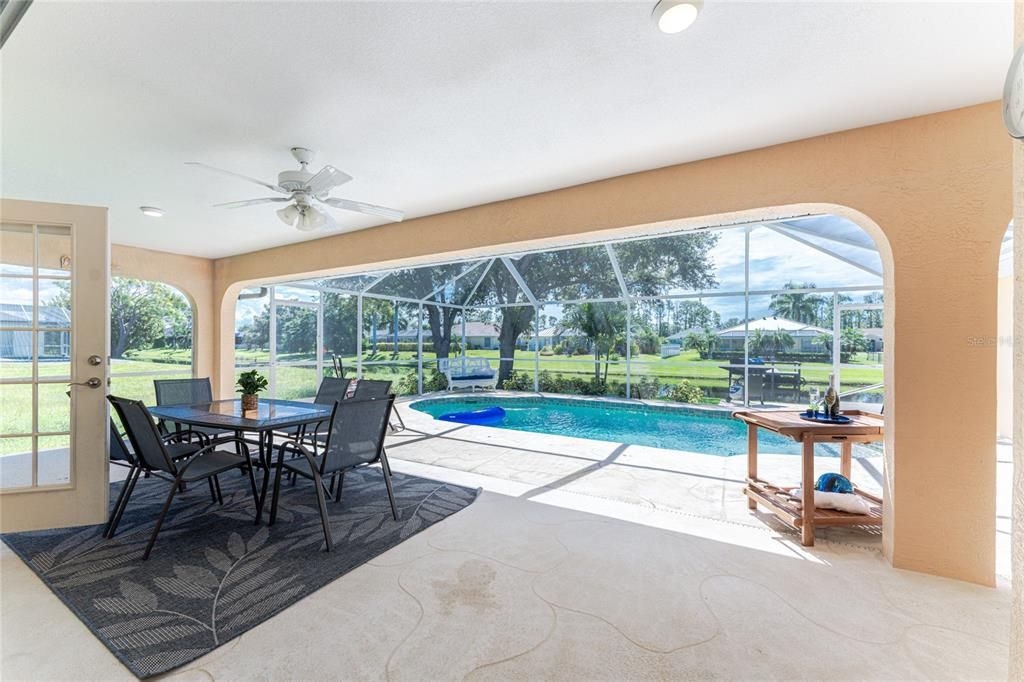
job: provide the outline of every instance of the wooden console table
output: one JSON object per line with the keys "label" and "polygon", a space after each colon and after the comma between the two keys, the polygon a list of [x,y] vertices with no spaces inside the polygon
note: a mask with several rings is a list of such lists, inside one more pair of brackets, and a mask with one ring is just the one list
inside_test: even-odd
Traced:
{"label": "wooden console table", "polygon": [[[800,418],[801,411],[787,410],[783,411],[736,411],[732,416],[746,423],[748,430],[748,473],[744,490],[750,509],[756,509],[759,503],[800,532],[802,545],[814,546],[814,528],[832,525],[880,526],[882,522],[882,499],[854,486],[855,493],[867,500],[871,507],[869,514],[855,514],[839,511],[815,508],[813,495],[815,482],[814,459],[814,443],[838,443],[840,447],[840,474],[851,477],[853,443],[879,442],[884,436],[884,418],[880,415],[854,410],[844,411],[843,415],[851,418],[851,423],[839,425],[814,423]],[[781,487],[759,478],[757,468],[757,431],[760,427],[802,443],[802,494],[799,505],[791,492],[794,487]]]}

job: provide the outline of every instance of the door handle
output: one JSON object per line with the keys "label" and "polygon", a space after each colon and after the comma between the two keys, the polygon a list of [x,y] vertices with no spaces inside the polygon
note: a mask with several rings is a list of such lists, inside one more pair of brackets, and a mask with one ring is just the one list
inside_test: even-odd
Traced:
{"label": "door handle", "polygon": [[95,389],[100,387],[102,385],[102,381],[96,377],[92,377],[83,382],[73,382],[68,384],[68,386],[84,386]]}

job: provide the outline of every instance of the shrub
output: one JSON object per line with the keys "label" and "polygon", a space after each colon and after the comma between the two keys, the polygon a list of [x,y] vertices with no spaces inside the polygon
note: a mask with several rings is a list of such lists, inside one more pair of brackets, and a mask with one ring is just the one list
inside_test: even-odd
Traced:
{"label": "shrub", "polygon": [[534,391],[533,379],[532,376],[528,375],[524,372],[519,372],[513,371],[498,387],[504,390],[515,391]]}
{"label": "shrub", "polygon": [[[423,385],[423,393],[442,391],[447,388],[447,379],[445,375],[434,369],[432,370],[424,370]],[[397,392],[402,395],[418,394],[418,376],[416,370],[412,370],[400,378],[397,383],[396,388]]]}
{"label": "shrub", "polygon": [[652,377],[642,376],[639,382],[633,383],[632,388],[637,398],[648,400],[654,399],[660,397],[661,387],[659,377]]}
{"label": "shrub", "polygon": [[705,397],[702,389],[691,381],[683,380],[672,386],[669,391],[669,396],[673,401],[687,403],[701,403]]}

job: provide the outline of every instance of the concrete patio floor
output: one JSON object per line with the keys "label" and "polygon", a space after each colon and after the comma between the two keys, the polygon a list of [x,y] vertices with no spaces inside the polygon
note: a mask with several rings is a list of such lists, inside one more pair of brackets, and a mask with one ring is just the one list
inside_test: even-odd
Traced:
{"label": "concrete patio floor", "polygon": [[[1010,593],[1005,584],[995,590],[890,568],[880,553],[878,535],[852,530],[819,533],[815,548],[801,548],[797,537],[762,515],[751,515],[738,491],[746,467],[742,457],[724,458],[479,427],[451,427],[401,405],[408,431],[391,436],[389,450],[395,470],[485,488],[476,503],[353,571],[242,636],[169,676],[178,679],[783,679],[1006,679]],[[124,679],[132,676],[6,547],[0,548],[0,676],[4,679]],[[765,457],[764,470],[785,480],[796,475],[796,457]],[[882,463],[859,459],[854,477],[869,484]]]}

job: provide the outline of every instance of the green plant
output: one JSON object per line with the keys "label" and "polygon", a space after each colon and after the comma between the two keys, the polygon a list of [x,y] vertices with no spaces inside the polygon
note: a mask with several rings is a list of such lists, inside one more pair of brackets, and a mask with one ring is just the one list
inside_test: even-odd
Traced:
{"label": "green plant", "polygon": [[237,381],[236,385],[240,392],[245,395],[254,395],[264,390],[268,387],[268,380],[256,370],[250,370],[240,374]]}
{"label": "green plant", "polygon": [[648,400],[658,398],[661,390],[659,377],[652,377],[642,376],[639,382],[635,383],[632,387],[634,393],[637,398]]}
{"label": "green plant", "polygon": [[500,389],[512,391],[531,391],[534,389],[532,377],[526,373],[513,371],[500,385]]}
{"label": "green plant", "polygon": [[669,391],[669,396],[673,401],[687,403],[701,403],[704,398],[704,392],[699,386],[688,380],[683,380],[672,386]]}

